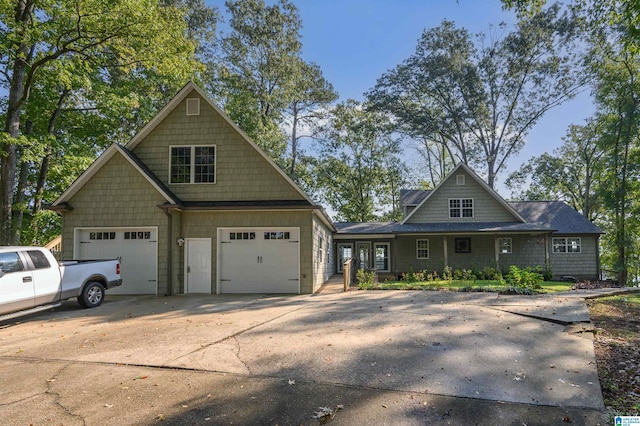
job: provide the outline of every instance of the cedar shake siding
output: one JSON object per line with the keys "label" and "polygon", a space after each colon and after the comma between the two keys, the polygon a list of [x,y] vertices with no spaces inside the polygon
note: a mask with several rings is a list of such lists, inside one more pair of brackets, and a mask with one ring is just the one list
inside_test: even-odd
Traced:
{"label": "cedar shake siding", "polygon": [[144,227],[155,226],[158,230],[158,294],[164,294],[167,290],[166,250],[167,246],[167,216],[156,206],[167,201],[121,154],[116,153],[67,202],[74,209],[63,213],[63,232],[62,236],[63,258],[68,259],[74,258],[74,232],[75,228],[94,227],[112,228],[123,227]]}
{"label": "cedar shake siding", "polygon": [[[411,216],[407,218],[406,223],[479,222],[519,222],[518,218],[512,215],[495,197],[490,194],[468,173],[462,169],[457,169],[453,174],[432,192],[424,204],[418,206]],[[450,218],[449,213],[449,199],[473,199],[473,206],[474,214],[472,218]],[[457,175],[464,176],[464,185],[457,185]]]}
{"label": "cedar shake siding", "polygon": [[[223,118],[203,99],[194,90],[143,139],[131,151],[182,201],[240,201],[273,200],[305,200],[304,196],[298,191]],[[171,146],[193,146],[196,145],[215,145],[215,183],[175,184],[169,183],[169,155]],[[200,115],[186,115],[186,103],[188,98],[200,98]]]}

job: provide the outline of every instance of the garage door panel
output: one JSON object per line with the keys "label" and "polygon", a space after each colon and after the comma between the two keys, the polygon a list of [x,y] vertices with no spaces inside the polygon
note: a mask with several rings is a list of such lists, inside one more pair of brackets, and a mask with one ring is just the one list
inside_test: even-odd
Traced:
{"label": "garage door panel", "polygon": [[123,285],[109,290],[109,294],[157,294],[157,230],[153,228],[119,228],[117,229],[85,229],[77,230],[79,237],[77,257],[82,260],[91,259],[107,259],[120,258]]}
{"label": "garage door panel", "polygon": [[223,293],[299,293],[299,228],[249,228],[247,229],[221,229],[219,233],[219,283],[218,292]]}

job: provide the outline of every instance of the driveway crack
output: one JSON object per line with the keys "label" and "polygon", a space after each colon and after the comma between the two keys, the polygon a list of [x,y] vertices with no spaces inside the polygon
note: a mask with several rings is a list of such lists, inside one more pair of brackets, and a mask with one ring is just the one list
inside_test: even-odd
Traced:
{"label": "driveway crack", "polygon": [[235,354],[235,355],[240,362],[241,362],[246,369],[249,374],[253,374],[248,364],[240,357],[240,353],[241,349],[240,343],[237,338],[237,336],[234,336],[233,338],[236,344],[237,351],[236,349]]}
{"label": "driveway crack", "polygon": [[76,418],[82,421],[83,424],[86,425],[86,421],[84,417],[78,414],[74,413],[66,406],[61,402],[62,396],[57,392],[52,389],[52,385],[56,381],[58,376],[64,372],[71,364],[67,364],[63,366],[49,379],[47,381],[46,389],[44,393],[50,395],[54,397],[54,404],[62,409],[64,413],[68,416]]}
{"label": "driveway crack", "polygon": [[293,309],[282,314],[268,319],[262,322],[255,324],[254,325],[238,331],[213,342],[202,345],[199,348],[181,355],[169,361],[174,362],[186,356],[191,355],[208,348],[231,339],[233,339],[237,341],[236,337],[242,334],[269,323],[282,318],[288,315],[299,311],[303,309],[307,308],[307,306],[300,306],[299,308]]}

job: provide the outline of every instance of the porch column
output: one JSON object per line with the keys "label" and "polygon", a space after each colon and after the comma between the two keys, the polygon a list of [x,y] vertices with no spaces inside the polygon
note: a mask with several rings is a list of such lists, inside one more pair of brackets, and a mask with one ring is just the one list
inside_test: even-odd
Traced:
{"label": "porch column", "polygon": [[545,256],[545,267],[546,271],[550,271],[550,263],[549,244],[549,234],[545,234],[544,236]]}
{"label": "porch column", "polygon": [[497,272],[499,269],[499,244],[499,240],[497,235],[494,235],[494,241],[495,261],[495,266]]}
{"label": "porch column", "polygon": [[444,257],[444,267],[448,266],[448,256],[447,239],[447,235],[443,236]]}

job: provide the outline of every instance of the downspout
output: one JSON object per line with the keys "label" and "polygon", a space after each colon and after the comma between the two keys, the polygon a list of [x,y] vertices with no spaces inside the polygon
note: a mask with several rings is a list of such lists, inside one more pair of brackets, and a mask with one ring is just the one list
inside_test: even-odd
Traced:
{"label": "downspout", "polygon": [[164,296],[172,296],[172,239],[172,216],[171,212],[167,209],[162,209],[168,219],[167,228],[167,250],[166,254],[167,258],[167,291]]}
{"label": "downspout", "polygon": [[600,252],[599,241],[600,235],[598,234],[595,239],[596,239],[596,252],[597,278],[598,280],[602,280],[601,266],[600,259]]}

